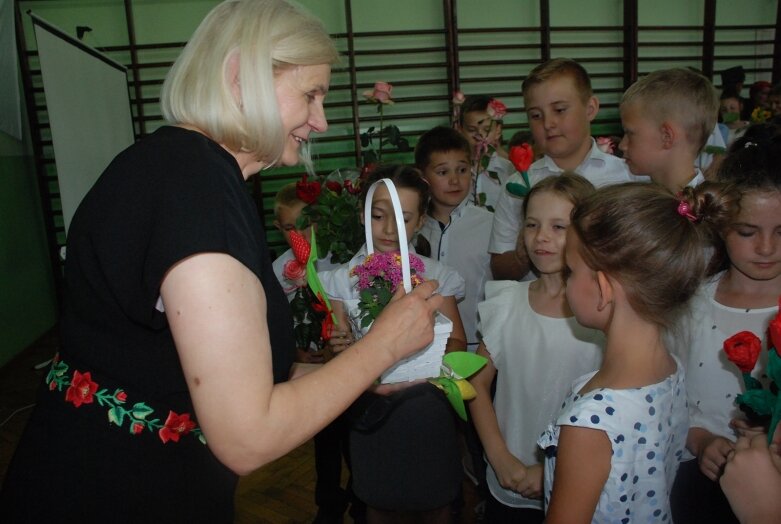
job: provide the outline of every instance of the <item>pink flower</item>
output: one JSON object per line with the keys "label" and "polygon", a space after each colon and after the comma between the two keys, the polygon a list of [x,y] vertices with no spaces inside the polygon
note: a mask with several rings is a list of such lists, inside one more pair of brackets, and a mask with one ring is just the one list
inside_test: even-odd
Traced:
{"label": "pink flower", "polygon": [[391,83],[381,82],[375,82],[373,90],[368,90],[363,92],[363,96],[368,100],[375,103],[384,104],[392,104],[394,103],[391,97],[392,87]]}
{"label": "pink flower", "polygon": [[505,116],[507,112],[507,107],[500,100],[496,99],[491,99],[487,107],[486,111],[488,115],[492,120],[497,121],[501,120]]}
{"label": "pink flower", "polygon": [[596,140],[597,147],[603,152],[609,154],[613,154],[615,149],[615,145],[613,141],[610,137],[598,137]]}
{"label": "pink flower", "polygon": [[297,259],[294,258],[285,263],[283,267],[283,277],[293,283],[297,287],[301,287],[305,285],[306,271],[305,265],[300,263]]}
{"label": "pink flower", "polygon": [[463,92],[460,90],[455,90],[453,93],[452,103],[456,106],[459,106],[463,104],[465,100],[465,96]]}

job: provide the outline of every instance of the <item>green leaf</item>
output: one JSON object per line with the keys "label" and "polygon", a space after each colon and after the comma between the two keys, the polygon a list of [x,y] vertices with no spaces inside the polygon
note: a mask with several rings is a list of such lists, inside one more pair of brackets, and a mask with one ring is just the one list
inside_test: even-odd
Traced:
{"label": "green leaf", "polygon": [[141,419],[145,419],[149,415],[155,411],[143,402],[141,402],[134,404],[134,405],[131,411],[133,417]]}
{"label": "green leaf", "polygon": [[400,138],[397,144],[396,144],[399,151],[402,152],[406,152],[411,150],[408,140],[404,138]]}
{"label": "green leaf", "polygon": [[500,181],[500,179],[498,173],[495,171],[488,170],[487,172],[489,177],[495,180]]}
{"label": "green leaf", "polygon": [[476,373],[486,365],[487,359],[480,355],[464,351],[456,351],[446,354],[443,358],[443,364],[448,368],[458,375],[458,378],[468,378]]}
{"label": "green leaf", "polygon": [[464,402],[459,389],[453,380],[446,378],[437,379],[443,387],[447,398],[451,405],[462,420],[466,421],[467,417]]}
{"label": "green leaf", "polygon": [[743,394],[737,396],[736,401],[739,404],[744,404],[750,407],[759,415],[770,415],[772,414],[776,399],[774,395],[769,391],[763,389],[755,390],[750,390]]}
{"label": "green leaf", "polygon": [[383,131],[386,136],[386,142],[392,145],[396,145],[399,141],[401,137],[400,132],[398,127],[393,125],[389,125]]}
{"label": "green leaf", "polygon": [[756,379],[746,372],[743,376],[745,386],[747,390],[762,389],[763,387],[761,383]]}
{"label": "green leaf", "polygon": [[368,315],[367,315],[362,318],[361,324],[361,328],[366,328],[370,326],[373,321],[373,318]]}
{"label": "green leaf", "polygon": [[768,374],[772,381],[777,384],[781,384],[781,358],[778,354],[776,350],[769,350],[768,361]]}
{"label": "green leaf", "polygon": [[123,409],[117,406],[112,408],[108,410],[108,418],[109,422],[114,424],[118,426],[122,425],[125,413]]}
{"label": "green leaf", "polygon": [[370,139],[368,135],[369,134],[363,133],[361,135],[360,133],[360,138],[361,146],[364,147],[368,147],[370,143]]}
{"label": "green leaf", "polygon": [[516,183],[511,182],[505,185],[507,192],[516,197],[520,198],[524,198],[530,189],[523,185]]}
{"label": "green leaf", "polygon": [[479,193],[478,194],[478,198],[480,207],[481,206],[485,206],[486,201],[487,199],[487,195],[483,192]]}

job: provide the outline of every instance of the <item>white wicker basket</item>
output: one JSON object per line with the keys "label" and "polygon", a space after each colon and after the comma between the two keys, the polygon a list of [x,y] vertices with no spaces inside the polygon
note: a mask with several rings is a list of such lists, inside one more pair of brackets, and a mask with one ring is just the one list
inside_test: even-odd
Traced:
{"label": "white wicker basket", "polygon": [[[381,377],[381,383],[398,383],[439,376],[442,359],[444,355],[447,341],[452,330],[452,322],[438,311],[435,316],[434,337],[432,343],[418,352],[400,361],[383,373]],[[398,234],[402,264],[403,284],[405,289],[408,293],[412,290],[408,243],[398,193],[392,181],[388,179],[381,179],[373,184],[368,190],[365,203],[364,218],[367,252],[370,254],[374,252],[371,228],[371,204],[376,187],[382,182],[387,186],[393,206]],[[357,338],[366,333],[370,327],[360,329],[359,312],[357,306],[358,300],[352,300],[345,304]]]}

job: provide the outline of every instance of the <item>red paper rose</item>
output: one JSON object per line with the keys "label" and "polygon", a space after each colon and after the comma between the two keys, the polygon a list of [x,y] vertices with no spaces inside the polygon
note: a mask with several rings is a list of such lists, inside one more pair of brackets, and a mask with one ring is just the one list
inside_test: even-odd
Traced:
{"label": "red paper rose", "polygon": [[300,264],[305,265],[309,258],[311,251],[311,247],[308,241],[298,232],[298,231],[292,230],[289,234],[291,249],[296,259]]}
{"label": "red paper rose", "polygon": [[534,159],[534,155],[532,147],[527,143],[523,143],[522,145],[510,147],[509,155],[509,159],[517,170],[522,173],[528,170]]}
{"label": "red paper rose", "polygon": [[769,323],[768,332],[768,338],[774,348],[779,355],[781,355],[781,298],[779,298],[779,311],[772,321]]}
{"label": "red paper rose", "polygon": [[487,107],[487,113],[490,118],[495,121],[501,120],[505,116],[507,112],[507,108],[504,103],[497,99],[491,99]]}
{"label": "red paper rose", "polygon": [[178,443],[180,436],[187,435],[190,431],[196,427],[195,421],[190,420],[189,414],[185,413],[181,415],[177,414],[169,410],[169,414],[163,428],[159,429],[159,436],[164,444],[171,440]]}
{"label": "red paper rose", "polygon": [[321,192],[321,184],[316,181],[308,182],[305,174],[302,180],[296,182],[296,194],[299,199],[308,204],[314,203],[317,199]]}
{"label": "red paper rose", "polygon": [[82,374],[75,369],[71,384],[66,393],[65,400],[71,402],[78,408],[83,404],[89,404],[93,402],[95,394],[98,388],[98,384],[92,381],[90,371]]}
{"label": "red paper rose", "polygon": [[739,368],[742,373],[749,373],[753,370],[761,350],[761,340],[755,335],[748,331],[742,331],[730,337],[724,341],[723,348],[729,360]]}

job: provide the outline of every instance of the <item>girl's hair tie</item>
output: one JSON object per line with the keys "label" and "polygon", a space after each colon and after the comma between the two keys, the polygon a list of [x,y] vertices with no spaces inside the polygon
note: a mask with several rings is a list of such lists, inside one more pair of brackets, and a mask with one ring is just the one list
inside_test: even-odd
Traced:
{"label": "girl's hair tie", "polygon": [[677,209],[678,214],[685,217],[691,221],[695,223],[699,221],[700,217],[693,214],[691,208],[690,204],[684,200],[680,200]]}

